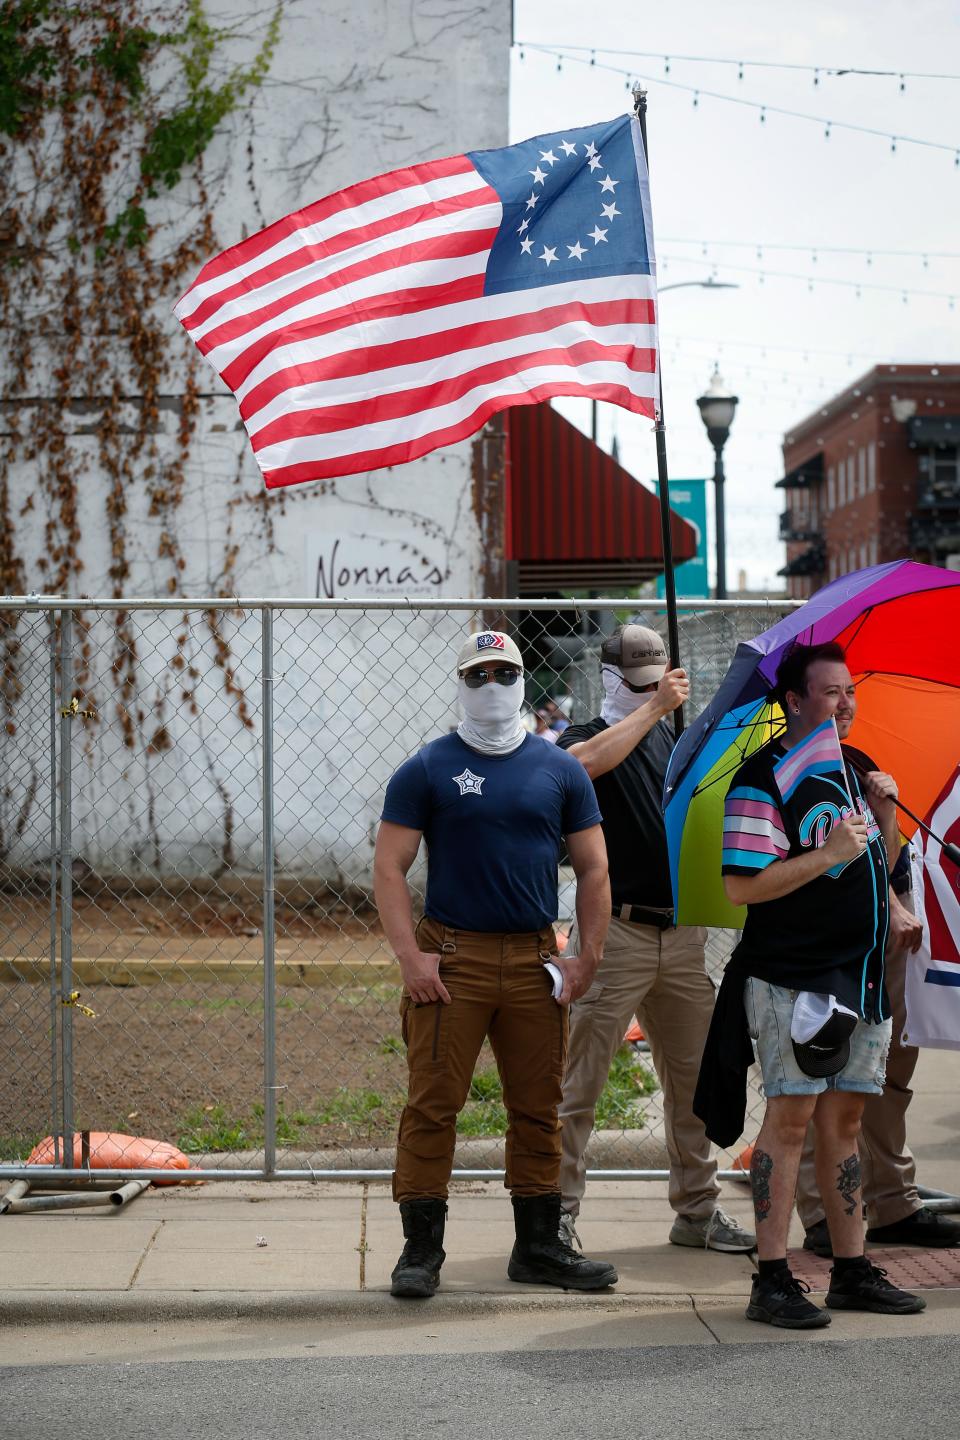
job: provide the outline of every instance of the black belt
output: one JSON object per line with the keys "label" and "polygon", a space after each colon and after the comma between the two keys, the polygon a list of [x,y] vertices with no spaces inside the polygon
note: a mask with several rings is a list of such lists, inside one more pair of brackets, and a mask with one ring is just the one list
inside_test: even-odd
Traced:
{"label": "black belt", "polygon": [[619,906],[614,906],[611,913],[614,918],[641,925],[652,926],[661,930],[665,930],[674,926],[674,911],[652,908],[634,904],[627,904]]}

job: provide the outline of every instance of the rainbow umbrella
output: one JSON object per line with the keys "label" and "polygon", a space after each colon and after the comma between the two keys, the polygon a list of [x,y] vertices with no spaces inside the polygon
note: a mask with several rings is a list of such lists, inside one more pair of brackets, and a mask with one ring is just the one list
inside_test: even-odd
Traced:
{"label": "rainbow umbrella", "polygon": [[[858,710],[850,740],[896,778],[903,803],[920,816],[927,816],[960,762],[960,573],[907,561],[897,561],[855,572],[827,585],[802,606],[750,642],[741,643],[713,701],[681,737],[671,757],[664,791],[664,813],[678,923],[741,928],[746,911],[730,905],[723,892],[721,869],[723,806],[729,783],[745,758],[784,728],[783,711],[768,697],[780,660],[792,644],[841,643],[857,688]],[[916,826],[900,816],[904,837],[913,835]]]}

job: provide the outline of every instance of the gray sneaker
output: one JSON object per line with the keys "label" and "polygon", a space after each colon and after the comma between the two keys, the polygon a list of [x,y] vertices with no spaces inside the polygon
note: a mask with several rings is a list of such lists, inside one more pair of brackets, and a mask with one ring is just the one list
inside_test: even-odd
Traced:
{"label": "gray sneaker", "polygon": [[576,1229],[576,1216],[571,1213],[561,1212],[559,1226],[558,1238],[572,1249],[576,1247],[583,1251],[583,1246]]}
{"label": "gray sneaker", "polygon": [[756,1236],[742,1228],[718,1207],[710,1217],[696,1218],[680,1215],[676,1217],[669,1235],[670,1242],[674,1244],[731,1253],[747,1253],[756,1249]]}

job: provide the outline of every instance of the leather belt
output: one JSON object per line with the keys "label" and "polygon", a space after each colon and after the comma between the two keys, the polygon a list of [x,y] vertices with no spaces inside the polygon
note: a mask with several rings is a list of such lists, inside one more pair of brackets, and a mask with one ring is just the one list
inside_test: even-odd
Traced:
{"label": "leather belt", "polygon": [[674,911],[670,909],[665,910],[637,905],[625,904],[620,906],[614,906],[612,910],[612,917],[636,924],[650,926],[661,930],[665,930],[674,926]]}

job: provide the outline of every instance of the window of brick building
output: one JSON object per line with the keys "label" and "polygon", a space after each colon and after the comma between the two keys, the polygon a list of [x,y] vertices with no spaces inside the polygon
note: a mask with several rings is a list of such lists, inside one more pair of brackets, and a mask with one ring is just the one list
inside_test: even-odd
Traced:
{"label": "window of brick building", "polygon": [[864,448],[860,447],[857,458],[858,462],[858,485],[860,498],[866,494],[867,486],[866,453]]}
{"label": "window of brick building", "polygon": [[830,466],[827,471],[827,507],[828,513],[834,510],[836,503],[835,478],[835,472],[834,467]]}
{"label": "window of brick building", "polygon": [[876,487],[876,447],[875,442],[870,442],[867,451],[867,485],[869,493],[875,491]]}

